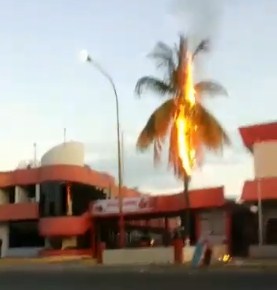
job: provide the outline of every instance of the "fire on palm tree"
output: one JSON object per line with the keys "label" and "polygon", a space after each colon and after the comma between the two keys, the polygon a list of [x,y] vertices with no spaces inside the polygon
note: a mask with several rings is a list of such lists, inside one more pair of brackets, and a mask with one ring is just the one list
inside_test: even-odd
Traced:
{"label": "fire on palm tree", "polygon": [[195,84],[193,81],[193,61],[199,53],[207,50],[208,46],[208,41],[202,41],[191,54],[188,48],[188,40],[181,35],[178,48],[172,49],[164,43],[159,42],[154,51],[150,56],[158,61],[157,66],[165,68],[165,75],[163,81],[149,75],[138,80],[136,87],[136,92],[141,95],[143,88],[151,89],[168,99],[153,112],[139,136],[137,142],[138,149],[143,150],[147,149],[150,145],[154,144],[154,162],[159,161],[163,145],[169,132],[169,164],[173,169],[175,175],[184,181],[184,193],[187,207],[185,220],[182,218],[182,225],[185,229],[186,238],[189,240],[190,234],[190,208],[188,186],[193,169],[200,164],[203,148],[221,153],[224,144],[230,144],[229,138],[220,124],[211,113],[206,110],[202,104],[201,100],[202,96],[221,94],[227,94],[226,90],[219,84],[213,81],[201,81]]}

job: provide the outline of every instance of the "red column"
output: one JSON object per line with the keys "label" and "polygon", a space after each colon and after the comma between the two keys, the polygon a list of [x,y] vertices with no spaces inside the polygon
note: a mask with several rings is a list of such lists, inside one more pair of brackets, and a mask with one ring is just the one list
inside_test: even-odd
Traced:
{"label": "red column", "polygon": [[168,217],[165,217],[164,222],[165,235],[164,238],[163,243],[164,241],[164,246],[168,247],[170,243],[170,232],[169,225],[169,221]]}
{"label": "red column", "polygon": [[102,264],[103,262],[103,253],[105,249],[106,246],[104,242],[100,242],[99,245],[99,250],[97,252],[97,262],[98,264]]}
{"label": "red column", "polygon": [[167,217],[165,217],[164,223],[165,227],[165,231],[168,232],[169,230],[169,221]]}
{"label": "red column", "polygon": [[124,248],[125,246],[125,223],[123,213],[119,213],[119,240],[118,242],[119,248]]}
{"label": "red column", "polygon": [[149,228],[151,223],[149,219],[146,219],[145,222],[145,226],[148,230]]}
{"label": "red column", "polygon": [[178,238],[174,240],[174,260],[175,264],[182,264],[183,262],[183,240],[180,238]]}

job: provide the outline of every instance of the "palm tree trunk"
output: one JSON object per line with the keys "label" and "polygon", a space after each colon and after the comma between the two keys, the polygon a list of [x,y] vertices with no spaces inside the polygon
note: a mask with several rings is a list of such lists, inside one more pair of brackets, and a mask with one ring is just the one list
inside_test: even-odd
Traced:
{"label": "palm tree trunk", "polygon": [[190,215],[190,209],[189,190],[189,186],[190,178],[187,176],[185,176],[184,179],[184,195],[186,208],[183,216],[182,223],[182,227],[184,228],[184,232],[185,236],[184,235],[185,240],[190,239],[190,233],[191,229],[190,224],[191,226]]}

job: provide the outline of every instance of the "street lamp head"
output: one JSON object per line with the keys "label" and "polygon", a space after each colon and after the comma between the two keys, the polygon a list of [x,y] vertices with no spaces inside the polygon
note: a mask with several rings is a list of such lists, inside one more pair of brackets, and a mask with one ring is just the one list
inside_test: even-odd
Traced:
{"label": "street lamp head", "polygon": [[258,208],[256,205],[251,205],[249,209],[250,209],[250,212],[254,213],[254,214],[258,212],[259,209]]}
{"label": "street lamp head", "polygon": [[90,62],[91,60],[91,58],[87,50],[83,49],[82,51],[81,49],[79,56],[80,56],[80,60],[83,62]]}

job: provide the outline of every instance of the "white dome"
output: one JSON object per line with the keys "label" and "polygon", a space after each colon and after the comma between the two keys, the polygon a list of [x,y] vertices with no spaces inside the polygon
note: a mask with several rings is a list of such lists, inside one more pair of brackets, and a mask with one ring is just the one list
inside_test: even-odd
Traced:
{"label": "white dome", "polygon": [[84,146],[82,143],[78,142],[70,141],[72,142],[68,142],[60,144],[52,148],[43,155],[41,159],[41,166],[56,165],[71,165],[84,166]]}

